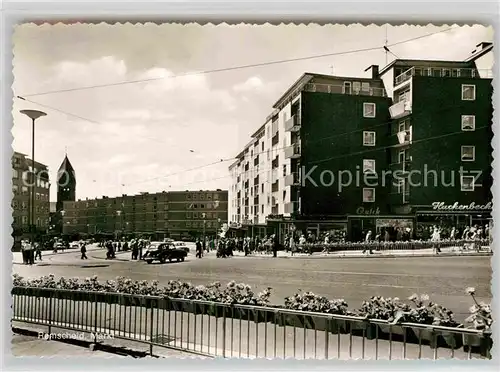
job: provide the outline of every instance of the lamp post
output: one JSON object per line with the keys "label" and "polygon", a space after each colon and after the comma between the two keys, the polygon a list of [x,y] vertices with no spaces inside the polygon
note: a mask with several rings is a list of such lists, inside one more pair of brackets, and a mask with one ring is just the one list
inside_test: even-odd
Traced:
{"label": "lamp post", "polygon": [[202,213],[203,221],[203,243],[206,247],[205,236],[205,226],[206,222],[205,217],[206,219],[206,213]]}
{"label": "lamp post", "polygon": [[63,210],[60,211],[61,217],[61,234],[64,234],[64,216],[66,212]]}
{"label": "lamp post", "polygon": [[[122,212],[121,210],[117,210],[116,212],[118,217],[120,221],[119,225],[119,229],[120,233],[122,229],[121,223],[122,221],[120,215],[121,217],[121,212]],[[117,236],[118,238],[118,233]]]}
{"label": "lamp post", "polygon": [[31,238],[31,244],[34,245],[34,237],[35,233],[34,226],[34,211],[35,197],[34,199],[35,191],[35,122],[39,117],[46,116],[46,113],[41,111],[35,110],[31,110],[28,109],[19,111],[23,114],[29,117],[32,121],[32,152],[31,156],[32,172],[33,177],[30,181],[30,200],[29,219]]}

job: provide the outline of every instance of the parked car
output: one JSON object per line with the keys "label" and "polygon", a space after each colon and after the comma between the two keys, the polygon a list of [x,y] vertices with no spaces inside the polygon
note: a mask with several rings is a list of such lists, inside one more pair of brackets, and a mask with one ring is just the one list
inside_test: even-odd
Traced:
{"label": "parked car", "polygon": [[154,261],[159,261],[161,264],[167,261],[172,262],[173,260],[180,261],[184,261],[187,255],[186,251],[182,249],[178,249],[176,246],[171,243],[163,243],[165,242],[158,243],[156,242],[151,244],[143,255],[143,260],[150,264]]}
{"label": "parked car", "polygon": [[74,242],[73,241],[70,245],[70,248],[73,249],[78,249],[80,246],[80,242],[78,241]]}
{"label": "parked car", "polygon": [[190,253],[190,249],[189,248],[186,244],[185,242],[180,241],[176,241],[172,243],[177,249],[181,249],[185,251],[186,253]]}

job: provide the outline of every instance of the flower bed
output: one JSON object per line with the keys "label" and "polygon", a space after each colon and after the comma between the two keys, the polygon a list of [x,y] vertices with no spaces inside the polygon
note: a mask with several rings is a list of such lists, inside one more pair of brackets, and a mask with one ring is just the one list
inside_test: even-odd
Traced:
{"label": "flower bed", "polygon": [[[189,283],[170,280],[166,286],[160,287],[158,281],[135,281],[121,277],[103,282],[99,282],[96,276],[84,280],[60,278],[56,281],[54,274],[30,280],[14,274],[13,283],[15,288],[13,293],[19,292],[29,296],[66,298],[78,301],[93,301],[131,306],[156,307],[171,311],[178,311],[259,322],[271,322],[279,325],[328,331],[332,333],[351,333],[356,336],[386,339],[390,337],[394,340],[403,339],[407,342],[419,342],[419,338],[434,347],[444,347],[457,348],[463,345],[478,349],[482,353],[491,350],[491,339],[479,336],[460,337],[460,333],[437,331],[400,324],[409,323],[458,328],[464,327],[454,319],[452,311],[430,301],[427,295],[411,295],[408,304],[397,298],[372,297],[369,301],[364,301],[360,308],[353,311],[348,310],[348,304],[342,299],[331,300],[313,293],[300,291],[292,296],[285,298],[284,306],[277,306],[269,303],[271,287],[255,295],[249,285],[238,284],[233,281],[224,286],[217,282],[204,286],[195,286]],[[490,305],[479,303],[475,300],[475,290],[471,288],[466,291],[471,295],[475,303],[471,310],[471,315],[466,321],[474,329],[490,331],[492,320]],[[315,316],[309,313],[317,313],[350,316],[349,320],[330,319],[327,317]],[[254,309],[238,305],[260,306],[260,309]],[[58,289],[62,291],[48,292],[43,289]],[[280,309],[293,311],[275,312]],[[384,322],[373,322],[369,320],[379,320]]]}

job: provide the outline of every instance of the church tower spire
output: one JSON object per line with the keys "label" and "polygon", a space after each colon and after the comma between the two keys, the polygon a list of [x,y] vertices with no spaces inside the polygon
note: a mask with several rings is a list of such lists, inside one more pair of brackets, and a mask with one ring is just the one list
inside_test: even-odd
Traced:
{"label": "church tower spire", "polygon": [[59,213],[59,211],[63,210],[63,201],[76,201],[76,178],[75,171],[73,167],[66,154],[64,159],[58,171],[57,178],[57,198],[56,209]]}

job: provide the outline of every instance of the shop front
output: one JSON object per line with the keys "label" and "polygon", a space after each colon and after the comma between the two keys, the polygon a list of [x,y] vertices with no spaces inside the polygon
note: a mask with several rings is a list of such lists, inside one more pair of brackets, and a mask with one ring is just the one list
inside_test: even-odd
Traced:
{"label": "shop front", "polygon": [[319,219],[295,219],[288,217],[281,218],[268,218],[267,222],[268,230],[271,234],[277,233],[279,241],[282,245],[284,242],[286,237],[293,235],[298,238],[302,235],[307,237],[310,233],[315,236],[316,240],[321,239],[328,233],[333,241],[340,241],[345,239],[347,231],[347,221],[345,218]]}
{"label": "shop front", "polygon": [[354,216],[349,216],[349,236],[349,240],[355,242],[364,241],[368,231],[372,231],[372,239],[379,235],[384,239],[387,231],[389,235],[388,239],[392,241],[408,239],[412,237],[414,229],[414,220],[413,216],[404,215],[400,216],[389,215],[385,216],[377,215],[371,216],[352,215]]}
{"label": "shop front", "polygon": [[419,206],[416,212],[416,235],[418,239],[429,239],[432,230],[434,226],[439,227],[443,238],[448,238],[453,227],[457,232],[456,238],[460,238],[465,227],[472,226],[484,227],[490,225],[491,219],[492,203],[480,204],[471,203],[466,205],[457,203],[451,204],[446,204],[442,202],[435,202],[428,206]]}

